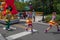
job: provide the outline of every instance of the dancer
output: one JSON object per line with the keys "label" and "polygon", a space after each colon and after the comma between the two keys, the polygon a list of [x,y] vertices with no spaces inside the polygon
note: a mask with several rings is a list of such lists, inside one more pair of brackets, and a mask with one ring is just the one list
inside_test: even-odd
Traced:
{"label": "dancer", "polygon": [[56,21],[56,12],[52,12],[52,18],[49,22],[49,27],[43,32],[47,32],[55,25],[57,27],[57,31],[60,31],[59,26],[58,28],[58,23]]}
{"label": "dancer", "polygon": [[26,20],[27,26],[26,31],[28,31],[29,27],[30,29],[33,34],[33,31],[32,20],[33,19],[29,18]]}
{"label": "dancer", "polygon": [[[12,8],[9,6],[10,7],[6,8],[6,15],[7,13],[6,18],[6,22],[7,26],[6,24],[6,30],[11,30],[10,27],[11,25],[10,24],[11,12]],[[9,8],[10,8],[10,9],[9,10]]]}

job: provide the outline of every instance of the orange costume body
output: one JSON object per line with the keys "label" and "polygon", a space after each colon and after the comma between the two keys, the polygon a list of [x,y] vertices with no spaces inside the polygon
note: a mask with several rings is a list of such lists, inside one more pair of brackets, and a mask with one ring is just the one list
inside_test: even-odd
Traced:
{"label": "orange costume body", "polygon": [[32,27],[32,20],[28,20],[30,19],[26,20],[27,25]]}
{"label": "orange costume body", "polygon": [[50,25],[55,25],[57,23],[55,21],[51,20],[49,22]]}

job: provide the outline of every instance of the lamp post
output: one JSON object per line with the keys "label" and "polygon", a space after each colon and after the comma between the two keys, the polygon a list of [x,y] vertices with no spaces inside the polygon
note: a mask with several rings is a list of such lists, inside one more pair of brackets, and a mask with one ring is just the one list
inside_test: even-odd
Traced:
{"label": "lamp post", "polygon": [[42,9],[43,9],[42,21],[44,21],[44,0],[42,0],[42,5],[43,5]]}

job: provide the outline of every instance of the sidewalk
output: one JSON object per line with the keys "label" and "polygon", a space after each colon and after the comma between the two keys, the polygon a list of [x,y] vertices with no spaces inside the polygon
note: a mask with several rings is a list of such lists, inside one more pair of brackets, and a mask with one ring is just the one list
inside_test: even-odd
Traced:
{"label": "sidewalk", "polygon": [[[35,22],[41,21],[42,20],[42,16],[35,16]],[[20,21],[26,21],[26,19],[20,19]],[[45,19],[45,16],[44,17]]]}
{"label": "sidewalk", "polygon": [[[46,25],[50,25],[47,23],[42,22],[42,16],[35,16],[35,22],[32,23],[37,23]],[[27,20],[25,19],[20,19],[20,21],[25,22]],[[44,18],[46,17],[45,15]],[[39,23],[39,21],[40,21],[40,22]]]}
{"label": "sidewalk", "polygon": [[[42,16],[34,16],[36,17],[35,22],[42,21]],[[45,16],[44,17],[45,19]]]}

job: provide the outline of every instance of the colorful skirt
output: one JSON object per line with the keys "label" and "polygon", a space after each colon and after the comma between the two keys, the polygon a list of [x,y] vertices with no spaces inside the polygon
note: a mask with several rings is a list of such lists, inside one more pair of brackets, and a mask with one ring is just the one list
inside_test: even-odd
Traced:
{"label": "colorful skirt", "polygon": [[57,23],[55,21],[51,20],[49,22],[50,25],[55,25]]}

